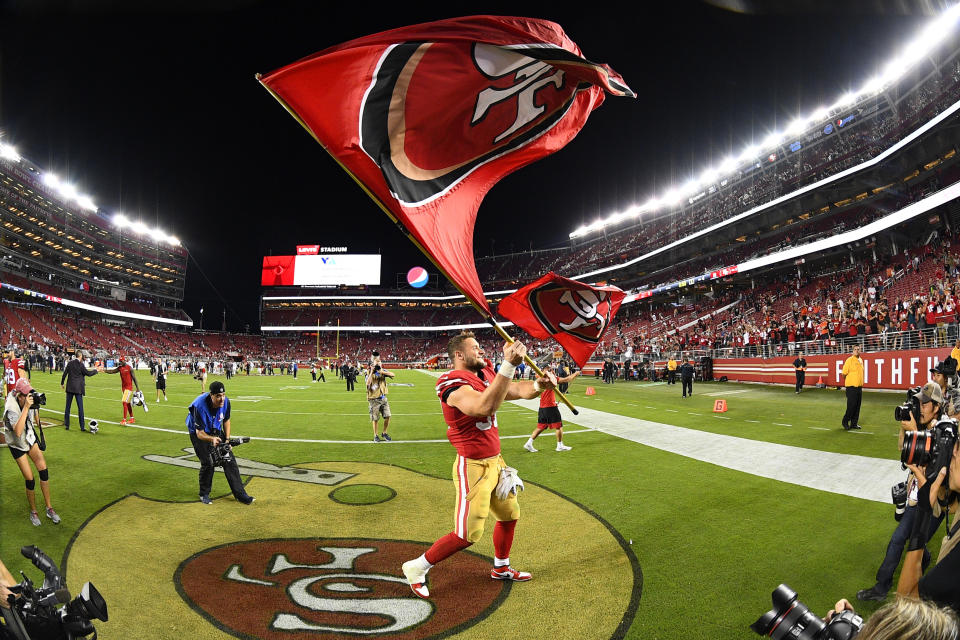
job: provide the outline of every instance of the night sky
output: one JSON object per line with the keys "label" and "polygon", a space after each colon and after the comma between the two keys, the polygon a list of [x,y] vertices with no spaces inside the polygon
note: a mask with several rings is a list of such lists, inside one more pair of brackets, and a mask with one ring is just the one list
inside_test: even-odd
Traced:
{"label": "night sky", "polygon": [[355,184],[257,82],[253,74],[272,70],[329,46],[386,29],[455,16],[477,14],[524,15],[557,21],[591,61],[610,63],[639,95],[637,100],[610,97],[565,149],[506,178],[490,192],[479,211],[474,247],[484,253],[557,246],[580,224],[642,202],[693,176],[733,152],[863,84],[930,18],[930,3],[753,1],[633,3],[632,14],[586,2],[580,10],[543,9],[545,4],[397,3],[395,9],[382,9],[383,3],[277,2],[246,0],[207,2],[42,2],[0,0],[0,129],[19,152],[91,195],[98,206],[177,235],[192,253],[183,307],[196,321],[203,304],[206,328],[218,328],[225,304],[229,329],[256,328],[261,255],[293,253],[297,244],[347,245],[351,252],[383,253],[382,284],[393,285],[397,274],[426,261]]}

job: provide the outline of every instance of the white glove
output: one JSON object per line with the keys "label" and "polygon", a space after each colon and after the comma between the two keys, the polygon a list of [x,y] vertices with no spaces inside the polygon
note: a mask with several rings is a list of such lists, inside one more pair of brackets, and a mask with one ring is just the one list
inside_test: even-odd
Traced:
{"label": "white glove", "polygon": [[524,487],[523,481],[520,478],[516,469],[510,467],[506,467],[500,471],[500,477],[495,491],[497,496],[501,500],[506,500],[511,494],[516,495],[518,489],[523,491]]}

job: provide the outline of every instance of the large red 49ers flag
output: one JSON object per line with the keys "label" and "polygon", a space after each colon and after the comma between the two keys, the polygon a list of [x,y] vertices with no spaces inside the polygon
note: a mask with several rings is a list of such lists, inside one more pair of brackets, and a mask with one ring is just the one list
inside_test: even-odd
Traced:
{"label": "large red 49ers flag", "polygon": [[537,339],[554,338],[582,369],[596,349],[610,325],[625,296],[622,290],[614,286],[595,287],[581,282],[565,278],[550,272],[536,281],[520,289],[501,301],[498,307],[499,313]]}
{"label": "large red 49ers flag", "polygon": [[487,191],[504,176],[563,147],[581,130],[591,111],[603,103],[604,93],[635,96],[620,76],[605,65],[589,62],[558,25],[548,21],[515,17],[471,16],[406,27],[361,38],[325,50],[260,77],[262,83],[415,241],[434,263],[473,303],[490,313],[476,270],[473,252],[473,231],[478,207]]}

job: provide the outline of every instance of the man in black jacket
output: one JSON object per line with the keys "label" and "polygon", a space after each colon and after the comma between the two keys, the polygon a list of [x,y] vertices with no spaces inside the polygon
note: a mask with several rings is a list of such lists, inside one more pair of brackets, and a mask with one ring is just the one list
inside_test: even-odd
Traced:
{"label": "man in black jacket", "polygon": [[97,370],[86,369],[82,361],[83,351],[78,348],[74,353],[74,358],[65,366],[61,381],[61,386],[66,392],[66,401],[64,417],[64,423],[65,429],[69,430],[70,410],[74,398],[76,398],[81,432],[85,430],[83,399],[85,392],[85,377],[96,375]]}
{"label": "man in black jacket", "polygon": [[682,397],[685,398],[692,395],[692,385],[695,371],[693,361],[694,360],[690,359],[680,366],[679,370],[681,375],[682,391]]}

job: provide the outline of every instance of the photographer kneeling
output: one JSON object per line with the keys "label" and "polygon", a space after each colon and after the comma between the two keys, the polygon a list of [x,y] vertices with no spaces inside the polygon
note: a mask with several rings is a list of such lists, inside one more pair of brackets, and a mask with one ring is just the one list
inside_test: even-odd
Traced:
{"label": "photographer kneeling", "polygon": [[30,510],[30,521],[35,526],[40,526],[41,522],[36,509],[34,475],[28,460],[32,460],[40,480],[40,486],[46,506],[46,515],[56,525],[62,520],[51,505],[47,466],[43,453],[37,443],[37,434],[34,428],[34,412],[30,410],[37,404],[37,400],[44,401],[42,395],[35,392],[26,378],[20,378],[7,396],[5,402],[3,420],[3,434],[9,450],[20,469],[25,481],[26,494]]}
{"label": "photographer kneeling", "polygon": [[[194,449],[201,465],[199,473],[199,492],[201,503],[212,504],[210,494],[215,466],[212,456],[214,448],[230,440],[230,400],[226,397],[223,382],[215,381],[210,384],[209,391],[197,397],[190,406],[186,422]],[[250,505],[255,499],[246,493],[235,458],[231,455],[222,457],[223,470],[235,499],[239,502]]]}

